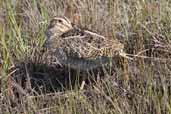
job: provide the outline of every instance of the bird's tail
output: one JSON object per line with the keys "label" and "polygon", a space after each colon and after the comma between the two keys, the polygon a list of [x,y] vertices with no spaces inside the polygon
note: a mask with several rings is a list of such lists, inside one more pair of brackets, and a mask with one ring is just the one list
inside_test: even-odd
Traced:
{"label": "bird's tail", "polygon": [[128,54],[122,51],[119,53],[120,56],[130,60],[133,60],[133,58],[129,57]]}

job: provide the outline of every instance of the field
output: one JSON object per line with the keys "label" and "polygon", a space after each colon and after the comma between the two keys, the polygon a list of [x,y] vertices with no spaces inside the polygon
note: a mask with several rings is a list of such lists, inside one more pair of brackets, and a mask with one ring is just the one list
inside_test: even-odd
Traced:
{"label": "field", "polygon": [[[170,114],[171,112],[171,26],[171,2],[168,0],[1,0],[0,3],[0,114]],[[115,61],[109,65],[100,67],[89,71],[74,70],[66,66],[62,66],[56,63],[43,53],[42,46],[45,40],[45,31],[50,19],[55,15],[68,17],[72,22],[79,26],[93,31],[108,38],[117,39],[124,44],[124,51],[132,56],[134,60],[129,60],[119,57],[114,57]],[[84,88],[80,87],[84,79],[85,81]]]}

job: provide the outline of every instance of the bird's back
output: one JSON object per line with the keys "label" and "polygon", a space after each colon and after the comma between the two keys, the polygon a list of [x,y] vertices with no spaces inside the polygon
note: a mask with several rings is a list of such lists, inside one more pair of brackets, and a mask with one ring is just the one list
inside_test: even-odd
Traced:
{"label": "bird's back", "polygon": [[73,28],[60,36],[60,47],[63,47],[63,49],[66,53],[68,56],[72,56],[80,58],[93,59],[100,57],[112,57],[119,53],[120,50],[123,50],[124,46],[119,41],[115,40],[110,40],[104,37],[92,32],[84,30],[82,30],[78,28]]}

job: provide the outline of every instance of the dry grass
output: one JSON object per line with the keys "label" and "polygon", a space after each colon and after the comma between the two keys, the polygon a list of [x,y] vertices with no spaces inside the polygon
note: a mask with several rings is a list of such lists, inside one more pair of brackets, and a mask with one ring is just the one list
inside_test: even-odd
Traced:
{"label": "dry grass", "polygon": [[[0,3],[0,74],[0,113],[5,114],[18,114],[22,113],[27,114],[80,114],[111,114],[115,113],[124,114],[142,114],[146,113],[165,114],[171,113],[171,59],[171,3],[167,0],[158,1],[140,0],[123,0],[125,1],[117,0],[40,0],[1,0]],[[107,66],[103,68],[99,68],[89,72],[79,71],[81,72],[54,64],[52,62],[47,56],[42,54],[43,53],[41,49],[44,41],[44,32],[50,18],[55,15],[64,15],[71,19],[73,22],[81,26],[97,32],[109,38],[116,38],[125,44],[125,52],[132,54],[140,54],[132,61],[127,61],[116,58],[116,62],[111,66]],[[82,80],[86,80],[86,84],[84,89],[80,91],[80,83]],[[140,58],[145,56],[149,58]]]}

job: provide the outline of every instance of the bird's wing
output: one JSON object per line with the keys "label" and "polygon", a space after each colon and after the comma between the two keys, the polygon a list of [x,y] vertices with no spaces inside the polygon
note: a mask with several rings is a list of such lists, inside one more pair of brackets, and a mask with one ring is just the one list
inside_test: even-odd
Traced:
{"label": "bird's wing", "polygon": [[110,56],[110,57],[114,55],[115,53],[115,52],[119,51],[123,49],[123,44],[116,40],[110,40],[105,37],[95,33],[87,30],[83,30],[78,28],[74,28],[65,33],[61,35],[61,41],[60,41],[62,46],[65,47],[66,52],[70,55],[68,56],[76,56],[82,58],[96,58],[102,56]]}

